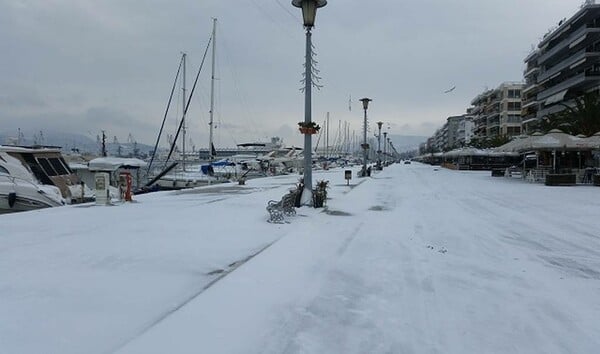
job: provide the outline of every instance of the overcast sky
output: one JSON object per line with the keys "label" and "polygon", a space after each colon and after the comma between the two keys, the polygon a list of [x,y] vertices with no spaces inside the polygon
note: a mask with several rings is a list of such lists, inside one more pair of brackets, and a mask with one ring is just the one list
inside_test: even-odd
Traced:
{"label": "overcast sky", "polygon": [[[102,130],[124,142],[130,132],[140,142],[152,143],[156,138],[182,51],[188,53],[187,86],[191,85],[210,35],[213,17],[218,18],[217,37],[216,146],[227,146],[280,134],[289,146],[302,144],[296,123],[304,118],[303,94],[299,91],[304,59],[304,36],[300,10],[293,7],[288,0],[0,0],[0,131],[16,131],[19,126],[28,136],[39,130],[58,130],[84,134],[94,138]],[[333,127],[340,121],[349,121],[353,130],[361,129],[362,113],[358,99],[365,96],[373,99],[369,112],[369,121],[384,121],[391,134],[430,135],[451,115],[462,114],[476,95],[505,81],[522,81],[523,60],[544,34],[562,19],[573,15],[584,0],[402,0],[329,0],[328,5],[319,10],[313,36],[323,88],[313,93],[313,119],[321,123],[329,111]],[[207,146],[210,66],[208,62],[201,74],[199,86],[188,115],[189,135],[196,146]],[[173,134],[181,109],[181,94],[179,89],[167,123],[167,131]],[[447,94],[442,93],[454,86],[455,90]]]}

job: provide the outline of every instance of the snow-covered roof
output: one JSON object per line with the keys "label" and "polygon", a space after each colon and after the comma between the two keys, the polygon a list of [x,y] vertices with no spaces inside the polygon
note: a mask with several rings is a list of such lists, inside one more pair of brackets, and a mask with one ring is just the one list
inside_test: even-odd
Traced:
{"label": "snow-covered roof", "polygon": [[88,166],[86,164],[78,163],[68,163],[70,169],[71,168],[73,170],[83,170],[88,169]]}
{"label": "snow-covered roof", "polygon": [[448,157],[467,156],[506,156],[513,155],[513,153],[509,151],[498,151],[490,149],[479,149],[469,147],[471,148],[466,148],[456,149],[445,153],[442,155]]}
{"label": "snow-covered roof", "polygon": [[583,150],[597,148],[600,142],[598,138],[592,137],[588,138],[584,138],[567,134],[557,129],[554,129],[545,135],[537,134],[525,137],[519,137],[506,144],[496,148],[496,151],[504,151],[521,152],[529,150],[557,150],[561,149],[568,150]]}
{"label": "snow-covered roof", "polygon": [[135,158],[104,157],[91,160],[88,165],[90,170],[95,171],[113,171],[117,169],[122,167],[127,168],[136,168],[145,167],[148,165],[145,161]]}

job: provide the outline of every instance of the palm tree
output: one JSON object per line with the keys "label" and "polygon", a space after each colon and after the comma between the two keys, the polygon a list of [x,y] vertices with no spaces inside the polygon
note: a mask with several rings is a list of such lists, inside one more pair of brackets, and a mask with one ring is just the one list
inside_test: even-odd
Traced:
{"label": "palm tree", "polygon": [[588,92],[575,98],[575,105],[571,107],[563,103],[558,103],[566,109],[541,120],[541,129],[546,132],[553,129],[559,129],[566,133],[573,135],[582,134],[586,136],[590,136],[600,131],[600,94],[598,91]]}

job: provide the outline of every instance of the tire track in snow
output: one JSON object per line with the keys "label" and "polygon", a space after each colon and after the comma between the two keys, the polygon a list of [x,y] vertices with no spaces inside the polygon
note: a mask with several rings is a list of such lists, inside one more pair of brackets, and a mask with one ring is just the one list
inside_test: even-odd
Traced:
{"label": "tire track in snow", "polygon": [[217,277],[189,296],[172,308],[163,313],[156,319],[129,338],[107,353],[113,353],[118,351],[123,348],[136,339],[184,307],[192,301],[197,298],[210,288],[253,258],[257,256],[270,247],[277,241],[268,244],[256,252],[241,260],[231,263],[229,269],[224,271]]}

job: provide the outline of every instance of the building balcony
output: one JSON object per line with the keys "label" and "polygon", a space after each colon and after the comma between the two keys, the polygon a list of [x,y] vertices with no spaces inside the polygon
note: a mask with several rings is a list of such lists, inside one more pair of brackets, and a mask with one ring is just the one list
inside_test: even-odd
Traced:
{"label": "building balcony", "polygon": [[585,40],[587,36],[591,34],[600,32],[600,28],[589,28],[584,25],[579,29],[573,32],[567,37],[541,55],[538,59],[538,64],[542,65],[543,64],[553,57],[558,54],[563,50],[573,48]]}
{"label": "building balcony", "polygon": [[539,66],[535,66],[525,71],[523,75],[525,79],[540,71],[540,67]]}
{"label": "building balcony", "polygon": [[585,49],[583,49],[574,54],[565,60],[554,66],[548,70],[542,73],[538,77],[538,82],[542,83],[547,80],[559,73],[563,70],[568,68],[572,65],[586,59],[586,53]]}
{"label": "building balcony", "polygon": [[499,120],[494,120],[496,121],[492,121],[488,122],[487,127],[489,129],[496,127],[499,127],[500,125],[500,124]]}
{"label": "building balcony", "polygon": [[538,89],[539,85],[536,83],[532,83],[532,84],[527,86],[523,88],[522,93],[523,96],[531,92],[534,92],[534,90]]}
{"label": "building balcony", "polygon": [[573,55],[562,62],[556,65],[547,71],[543,73],[538,76],[538,82],[542,82],[554,76],[558,73],[564,73],[569,71],[584,63],[591,58],[595,58],[600,57],[600,52],[592,51],[586,51],[586,49],[583,49]]}
{"label": "building balcony", "polygon": [[581,85],[587,82],[592,81],[596,81],[600,80],[600,73],[595,73],[588,71],[587,72],[583,72],[572,77],[567,79],[564,81],[545,90],[540,91],[537,96],[537,100],[541,102],[545,100],[551,96],[558,94],[564,91]]}
{"label": "building balcony", "polygon": [[538,111],[536,116],[537,118],[541,118],[547,116],[563,111],[566,108],[562,105],[554,105],[547,107]]}
{"label": "building balcony", "polygon": [[504,113],[511,115],[520,115],[520,114],[522,107],[518,107],[518,109],[516,108],[508,109],[503,112]]}
{"label": "building balcony", "polygon": [[534,99],[524,103],[522,106],[522,110],[538,105],[539,103],[538,101]]}
{"label": "building balcony", "polygon": [[523,61],[527,63],[535,59],[539,56],[539,50],[533,50]]}
{"label": "building balcony", "polygon": [[533,117],[523,120],[522,125],[528,125],[537,123],[540,119],[536,117]]}

